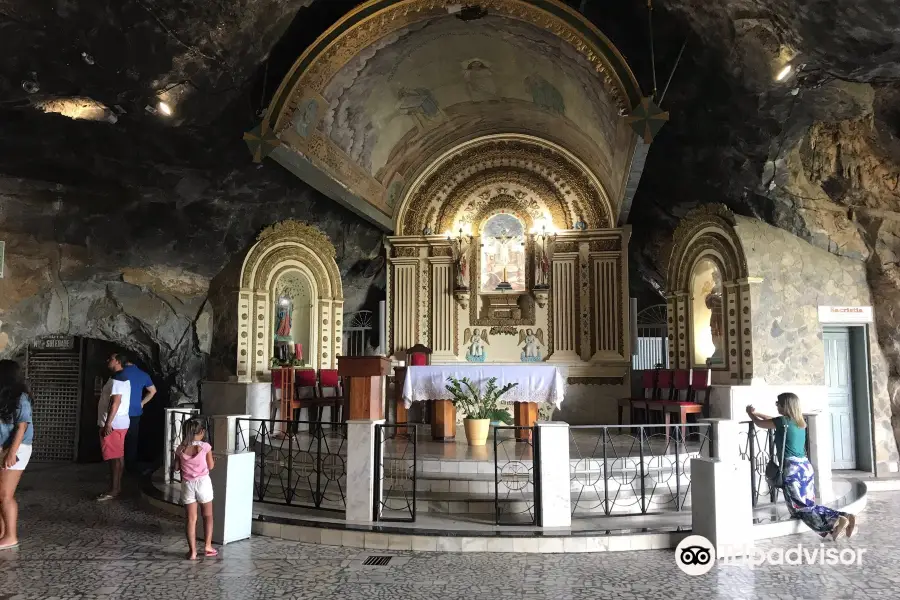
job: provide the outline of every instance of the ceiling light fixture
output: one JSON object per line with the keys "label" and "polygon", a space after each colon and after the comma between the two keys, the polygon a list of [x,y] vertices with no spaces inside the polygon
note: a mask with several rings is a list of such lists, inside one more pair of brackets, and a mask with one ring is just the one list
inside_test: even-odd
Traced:
{"label": "ceiling light fixture", "polygon": [[785,79],[790,73],[793,67],[789,64],[784,66],[784,68],[780,71],[776,77],[776,81],[781,81]]}
{"label": "ceiling light fixture", "polygon": [[159,101],[157,106],[159,113],[165,116],[171,116],[173,113],[171,106],[167,103],[163,101]]}

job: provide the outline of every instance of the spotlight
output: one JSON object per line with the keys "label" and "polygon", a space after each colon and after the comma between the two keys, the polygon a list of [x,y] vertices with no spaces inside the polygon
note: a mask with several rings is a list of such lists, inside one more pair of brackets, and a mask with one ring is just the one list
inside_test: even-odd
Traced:
{"label": "spotlight", "polygon": [[158,110],[162,115],[167,116],[171,116],[173,113],[173,111],[169,104],[163,101],[160,101],[157,106]]}
{"label": "spotlight", "polygon": [[788,64],[780,71],[776,77],[776,81],[781,81],[785,79],[790,73],[792,69],[792,65]]}

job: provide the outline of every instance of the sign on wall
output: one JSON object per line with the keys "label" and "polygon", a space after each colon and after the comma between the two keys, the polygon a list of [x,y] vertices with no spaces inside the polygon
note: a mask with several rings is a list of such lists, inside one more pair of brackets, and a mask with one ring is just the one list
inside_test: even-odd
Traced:
{"label": "sign on wall", "polygon": [[70,350],[74,348],[74,337],[62,335],[51,335],[36,339],[32,344],[32,348],[36,350]]}
{"label": "sign on wall", "polygon": [[873,323],[873,308],[870,306],[857,306],[853,307],[837,306],[818,306],[819,323]]}

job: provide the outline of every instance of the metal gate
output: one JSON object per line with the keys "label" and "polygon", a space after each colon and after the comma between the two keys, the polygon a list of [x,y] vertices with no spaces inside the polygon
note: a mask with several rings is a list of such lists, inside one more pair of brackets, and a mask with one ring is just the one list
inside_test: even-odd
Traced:
{"label": "metal gate", "polygon": [[644,309],[637,314],[637,344],[636,351],[632,359],[632,369],[637,370],[653,369],[658,366],[669,368],[667,328],[667,308],[665,304],[659,304]]}
{"label": "metal gate", "polygon": [[26,376],[31,390],[33,402],[33,423],[35,434],[33,449],[33,459],[40,461],[75,461],[78,440],[82,387],[82,343],[80,339],[66,336],[49,336],[38,340],[26,350]]}
{"label": "metal gate", "polygon": [[344,356],[361,356],[366,355],[369,335],[372,329],[374,320],[372,311],[363,310],[344,314],[343,341]]}

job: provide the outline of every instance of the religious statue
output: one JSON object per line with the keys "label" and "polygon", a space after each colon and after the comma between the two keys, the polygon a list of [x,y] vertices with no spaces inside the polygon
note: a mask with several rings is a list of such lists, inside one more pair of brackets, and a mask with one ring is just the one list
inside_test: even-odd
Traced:
{"label": "religious statue", "polygon": [[502,267],[502,280],[496,287],[497,290],[501,290],[512,289],[508,275],[508,268],[512,263],[511,259],[510,246],[513,238],[510,236],[508,231],[504,230],[501,235],[496,238],[496,266]]}
{"label": "religious statue", "polygon": [[481,330],[477,329],[471,330],[467,327],[464,332],[464,338],[468,344],[466,359],[469,362],[484,362],[486,357],[484,345],[489,345],[488,338],[488,329]]}
{"label": "religious statue", "polygon": [[458,239],[454,249],[456,262],[456,289],[468,289],[469,275],[469,258],[470,242],[468,237],[461,235]]}
{"label": "religious statue", "polygon": [[542,358],[541,348],[544,344],[544,338],[542,329],[537,329],[536,333],[532,329],[528,329],[519,332],[519,346],[523,346],[523,350],[521,354],[521,362],[540,362]]}
{"label": "religious statue", "polygon": [[292,339],[291,335],[292,323],[292,303],[289,297],[281,297],[276,305],[275,320],[275,335],[274,354],[281,362],[286,362],[291,359]]}
{"label": "religious statue", "polygon": [[535,239],[535,248],[534,252],[535,262],[535,288],[548,288],[550,285],[550,249],[547,244],[547,234],[539,234]]}
{"label": "religious statue", "polygon": [[709,325],[711,338],[715,348],[714,353],[709,357],[708,362],[713,363],[721,363],[721,360],[724,343],[724,325],[723,302],[720,285],[716,282],[704,284],[702,291],[706,307],[710,310],[710,320]]}

